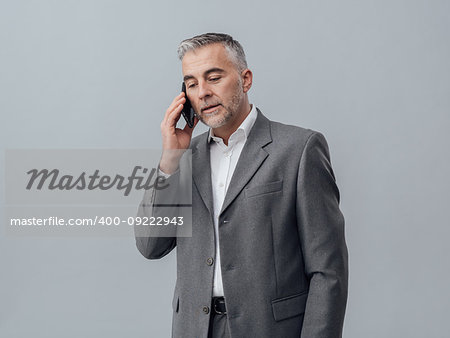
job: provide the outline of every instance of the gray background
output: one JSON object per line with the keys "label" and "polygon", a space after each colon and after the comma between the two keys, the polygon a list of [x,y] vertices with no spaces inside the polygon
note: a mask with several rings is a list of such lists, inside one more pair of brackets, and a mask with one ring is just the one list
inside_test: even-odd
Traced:
{"label": "gray background", "polygon": [[[341,206],[346,218],[346,231],[350,257],[350,290],[344,336],[348,338],[373,337],[448,337],[450,268],[448,262],[450,167],[450,2],[426,0],[340,1],[201,1],[42,1],[0,1],[0,119],[2,148],[132,148],[161,146],[159,126],[162,115],[181,85],[181,69],[175,53],[179,40],[208,31],[228,32],[243,44],[255,78],[249,97],[269,118],[322,131],[329,142],[333,165],[341,192]],[[175,258],[173,254],[160,261],[146,261],[136,250],[133,238],[10,238],[1,233],[0,244],[0,337],[170,337],[171,302],[175,278]]]}

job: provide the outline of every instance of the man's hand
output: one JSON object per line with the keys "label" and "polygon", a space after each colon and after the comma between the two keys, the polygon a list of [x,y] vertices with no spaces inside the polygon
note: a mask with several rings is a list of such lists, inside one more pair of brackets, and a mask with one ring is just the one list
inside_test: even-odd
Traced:
{"label": "man's hand", "polygon": [[193,131],[199,120],[195,116],[194,125],[191,129],[186,123],[185,129],[176,128],[176,125],[180,118],[183,105],[186,101],[184,92],[182,92],[177,96],[176,96],[166,111],[163,121],[161,123],[161,130],[163,146],[163,152],[160,163],[160,170],[167,174],[172,174],[178,169],[179,160],[186,149],[189,147]]}

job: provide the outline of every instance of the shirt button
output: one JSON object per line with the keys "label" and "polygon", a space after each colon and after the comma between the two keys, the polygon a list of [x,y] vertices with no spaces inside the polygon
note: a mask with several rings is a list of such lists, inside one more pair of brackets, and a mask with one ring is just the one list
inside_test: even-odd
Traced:
{"label": "shirt button", "polygon": [[214,261],[213,258],[209,257],[208,259],[207,257],[206,263],[207,261],[207,265],[211,266],[211,264],[212,266]]}
{"label": "shirt button", "polygon": [[208,314],[210,310],[208,306],[204,306],[203,309],[202,309],[205,314]]}
{"label": "shirt button", "polygon": [[224,187],[224,185],[225,184],[221,183],[220,182],[219,187]]}

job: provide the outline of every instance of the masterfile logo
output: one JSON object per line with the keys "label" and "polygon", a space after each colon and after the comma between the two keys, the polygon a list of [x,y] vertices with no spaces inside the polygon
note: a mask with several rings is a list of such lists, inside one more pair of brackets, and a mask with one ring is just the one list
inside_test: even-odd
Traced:
{"label": "masterfile logo", "polygon": [[[161,190],[168,187],[163,176],[157,176],[155,168],[150,169],[139,166],[135,166],[130,176],[124,176],[117,174],[113,176],[107,175],[100,175],[100,170],[96,169],[94,173],[90,174],[83,172],[78,176],[63,174],[57,169],[50,170],[46,169],[33,169],[26,172],[31,176],[25,189],[29,190],[34,189],[40,190],[44,189],[55,190],[71,190],[75,189],[80,190],[96,190],[94,189],[107,190],[112,189],[123,190],[124,196],[129,196],[131,189],[142,190],[148,190],[153,188],[157,190]],[[143,175],[138,175],[140,171]]]}
{"label": "masterfile logo", "polygon": [[[133,235],[133,230],[143,236],[171,237],[175,236],[188,237],[192,235],[192,163],[190,150],[174,150],[183,154],[183,188],[179,189],[177,184],[171,185],[177,175],[172,178],[160,173],[158,167],[162,151],[158,149],[8,149],[5,153],[5,201],[6,233],[10,235],[41,236],[114,236]],[[151,198],[158,191],[158,214],[153,214]],[[138,210],[146,211],[138,215]]]}

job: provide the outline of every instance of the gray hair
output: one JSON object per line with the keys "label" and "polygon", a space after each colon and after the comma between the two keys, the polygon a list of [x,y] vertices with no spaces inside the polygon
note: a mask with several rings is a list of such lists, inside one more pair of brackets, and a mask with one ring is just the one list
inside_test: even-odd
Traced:
{"label": "gray hair", "polygon": [[201,47],[211,44],[217,43],[221,43],[226,49],[233,60],[237,67],[238,71],[241,71],[247,68],[246,56],[243,49],[241,45],[238,41],[233,39],[230,35],[226,34],[218,33],[206,33],[182,41],[179,45],[177,50],[179,59],[182,60],[186,52],[195,50]]}

